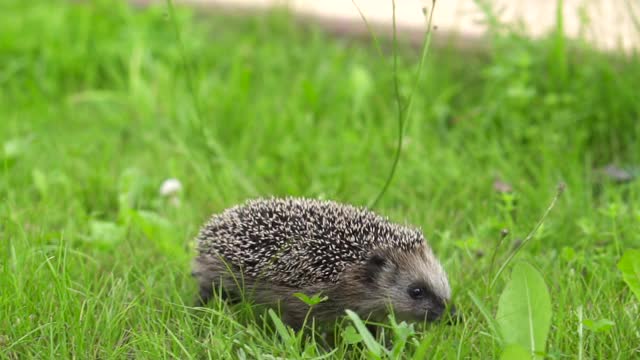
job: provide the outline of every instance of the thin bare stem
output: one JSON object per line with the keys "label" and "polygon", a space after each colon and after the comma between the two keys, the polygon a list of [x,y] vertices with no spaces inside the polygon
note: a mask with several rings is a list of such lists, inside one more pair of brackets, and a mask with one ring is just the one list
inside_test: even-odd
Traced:
{"label": "thin bare stem", "polygon": [[369,205],[370,208],[374,208],[385,193],[386,193],[396,172],[402,150],[404,136],[404,132],[410,111],[414,93],[415,93],[421,74],[431,41],[432,31],[432,23],[436,0],[432,0],[432,6],[429,13],[423,48],[414,84],[407,100],[406,108],[404,105],[400,91],[398,72],[398,49],[397,32],[396,9],[396,1],[392,0],[392,16],[393,38],[393,65],[394,87],[394,95],[397,107],[398,125],[398,135],[393,162],[388,176],[382,189]]}
{"label": "thin bare stem", "polygon": [[547,208],[532,230],[531,230],[527,236],[522,242],[509,256],[501,266],[495,275],[490,285],[492,289],[501,274],[518,252],[529,242],[539,229],[555,205],[560,196],[564,192],[565,186],[562,182],[558,187],[555,195]]}
{"label": "thin bare stem", "polygon": [[372,28],[366,17],[359,6],[356,2],[355,0],[352,0],[352,3],[357,10],[366,27],[368,31],[371,35],[373,39],[376,49],[380,57],[384,57],[378,38]]}

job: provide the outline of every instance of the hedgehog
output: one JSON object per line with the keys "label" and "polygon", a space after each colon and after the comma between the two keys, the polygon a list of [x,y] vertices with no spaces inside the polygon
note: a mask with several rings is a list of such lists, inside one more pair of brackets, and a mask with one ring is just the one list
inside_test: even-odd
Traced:
{"label": "hedgehog", "polygon": [[[199,285],[198,307],[206,305],[212,297],[215,289],[222,289],[224,299],[236,301],[246,294],[257,304],[276,306],[282,311],[282,319],[292,327],[298,329],[302,326],[308,313],[318,322],[334,321],[349,309],[363,318],[381,321],[391,311],[400,320],[433,322],[456,312],[451,302],[451,291],[446,273],[419,229],[411,226],[398,224],[365,208],[332,201],[290,197],[282,198],[254,198],[215,215],[201,228],[197,238],[197,251],[192,273]],[[297,293],[326,296],[326,300],[315,305],[311,308],[296,296]]]}

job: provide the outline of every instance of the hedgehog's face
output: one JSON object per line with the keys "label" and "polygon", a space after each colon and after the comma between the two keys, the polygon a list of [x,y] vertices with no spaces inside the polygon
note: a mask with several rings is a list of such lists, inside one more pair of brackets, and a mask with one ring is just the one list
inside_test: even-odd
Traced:
{"label": "hedgehog's face", "polygon": [[389,303],[393,306],[393,310],[397,319],[405,320],[434,321],[440,319],[448,309],[454,313],[454,308],[450,303],[451,293],[447,277],[441,265],[427,246],[407,252],[394,250],[378,253],[371,256],[367,263],[367,277],[374,288],[373,296],[378,304],[383,306]]}

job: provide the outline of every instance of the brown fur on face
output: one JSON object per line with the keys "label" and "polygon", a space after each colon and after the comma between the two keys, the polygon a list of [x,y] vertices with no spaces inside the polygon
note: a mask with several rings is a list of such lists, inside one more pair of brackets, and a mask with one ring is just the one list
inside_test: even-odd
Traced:
{"label": "brown fur on face", "polygon": [[[371,253],[366,261],[356,263],[345,270],[336,283],[322,282],[299,288],[272,283],[264,279],[245,276],[239,268],[231,266],[221,258],[211,255],[201,256],[196,259],[193,275],[199,280],[201,303],[206,303],[213,293],[213,287],[221,286],[229,298],[238,299],[242,294],[260,305],[279,305],[283,313],[284,320],[293,328],[300,328],[309,310],[309,306],[293,295],[300,292],[310,296],[320,293],[329,299],[314,306],[311,315],[319,322],[332,321],[344,314],[345,309],[350,309],[363,318],[371,318],[381,320],[387,313],[390,305],[396,317],[401,320],[434,321],[442,316],[450,300],[451,293],[445,272],[427,244],[410,250],[388,249],[378,249]],[[415,288],[423,289],[423,296],[415,298],[411,295]]]}

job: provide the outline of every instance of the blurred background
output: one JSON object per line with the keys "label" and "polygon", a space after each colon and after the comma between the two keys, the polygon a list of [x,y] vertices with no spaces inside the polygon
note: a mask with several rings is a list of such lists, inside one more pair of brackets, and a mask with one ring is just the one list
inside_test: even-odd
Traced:
{"label": "blurred background", "polygon": [[[397,24],[406,36],[420,39],[426,27],[423,10],[434,9],[434,23],[442,33],[449,33],[459,41],[458,46],[480,45],[476,41],[485,36],[492,25],[497,21],[524,30],[529,36],[542,37],[555,29],[560,14],[564,34],[573,39],[580,38],[586,40],[599,49],[628,51],[638,46],[640,40],[637,29],[640,6],[637,2],[629,0],[562,0],[520,0],[516,1],[502,0],[453,0],[449,1],[417,0],[400,0],[395,2],[395,16]],[[249,11],[262,11],[279,7],[285,7],[300,17],[315,20],[330,29],[356,34],[368,32],[363,17],[372,25],[377,25],[376,30],[381,31],[380,27],[386,28],[387,32],[393,20],[393,2],[389,0],[328,0],[324,1],[302,0],[178,0],[174,3],[217,9],[231,9]],[[134,0],[139,4],[162,3],[166,0]]]}
{"label": "blurred background", "polygon": [[[75,354],[79,358],[108,357],[131,351],[151,358],[169,357],[186,349],[193,353],[235,348],[238,343],[255,341],[256,354],[279,344],[240,332],[228,313],[208,318],[234,336],[202,337],[183,305],[195,291],[189,268],[195,234],[209,215],[256,196],[306,196],[369,205],[386,189],[374,208],[392,219],[420,226],[446,266],[463,311],[469,313],[469,327],[453,327],[430,332],[435,352],[496,358],[499,351],[483,318],[465,294],[471,290],[492,307],[503,284],[487,286],[491,273],[521,244],[547,208],[561,182],[567,187],[542,227],[518,255],[539,268],[553,294],[554,326],[548,350],[557,358],[573,356],[583,345],[591,358],[632,357],[637,338],[637,306],[626,306],[630,297],[614,266],[625,248],[640,244],[640,181],[640,107],[639,6],[632,1],[438,1],[435,6],[430,51],[423,57],[427,14],[434,9],[431,2],[397,0],[398,42],[392,43],[390,0],[292,1],[290,12],[269,1],[221,0],[155,1],[81,1],[1,0],[0,5],[0,277],[0,343],[11,344],[7,354]],[[617,325],[578,339],[577,306],[586,319],[614,319]],[[188,334],[180,342],[167,334]]]}

